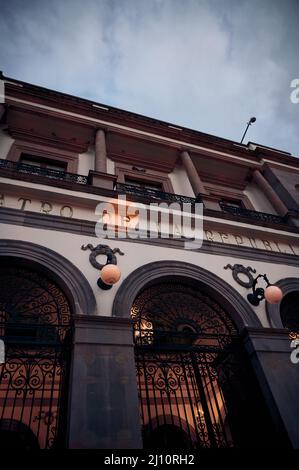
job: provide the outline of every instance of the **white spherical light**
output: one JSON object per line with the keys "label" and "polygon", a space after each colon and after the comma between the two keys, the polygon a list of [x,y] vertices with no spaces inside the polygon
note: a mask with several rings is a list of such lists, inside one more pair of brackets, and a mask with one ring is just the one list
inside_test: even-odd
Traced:
{"label": "white spherical light", "polygon": [[265,298],[269,304],[276,304],[280,302],[282,300],[283,294],[282,290],[277,286],[273,285],[269,285],[265,290]]}
{"label": "white spherical light", "polygon": [[102,268],[101,273],[101,278],[104,283],[108,285],[112,285],[118,282],[121,276],[121,273],[117,265],[111,264],[107,264]]}

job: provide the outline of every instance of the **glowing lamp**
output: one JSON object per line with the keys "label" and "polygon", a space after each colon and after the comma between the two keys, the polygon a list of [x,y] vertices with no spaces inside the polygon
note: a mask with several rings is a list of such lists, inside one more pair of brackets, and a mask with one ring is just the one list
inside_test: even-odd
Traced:
{"label": "glowing lamp", "polygon": [[[252,287],[252,293],[248,294],[247,297],[248,301],[254,306],[258,306],[260,302],[265,299],[268,303],[272,304],[276,304],[280,302],[283,297],[283,293],[281,289],[277,286],[270,283],[266,275],[267,274],[260,274],[253,280]],[[266,284],[266,288],[265,289],[261,287],[257,287],[257,283],[260,278],[263,278]]]}
{"label": "glowing lamp", "polygon": [[102,268],[101,273],[101,277],[102,281],[109,285],[112,285],[118,282],[121,276],[121,274],[120,270],[117,265],[111,264],[107,264]]}
{"label": "glowing lamp", "polygon": [[113,264],[106,264],[101,270],[101,276],[98,281],[97,283],[99,287],[105,290],[107,290],[111,288],[114,284],[118,282],[121,276],[121,274],[120,270],[117,265]]}
{"label": "glowing lamp", "polygon": [[281,289],[278,286],[274,285],[269,285],[265,290],[264,296],[268,303],[272,304],[276,304],[280,302],[281,301],[283,297],[283,293]]}

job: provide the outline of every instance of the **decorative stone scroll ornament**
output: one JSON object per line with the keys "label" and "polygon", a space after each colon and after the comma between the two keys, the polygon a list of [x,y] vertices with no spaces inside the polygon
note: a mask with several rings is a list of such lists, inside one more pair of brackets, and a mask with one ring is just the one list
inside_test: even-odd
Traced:
{"label": "decorative stone scroll ornament", "polygon": [[[250,267],[245,268],[243,265],[238,264],[232,265],[229,264],[224,267],[224,269],[232,268],[232,274],[235,281],[240,285],[246,288],[252,288],[252,293],[248,294],[247,297],[248,302],[255,307],[258,306],[261,301],[265,299],[269,304],[279,304],[283,297],[283,292],[278,286],[271,284],[266,274],[258,274],[254,279],[251,272],[256,273],[256,270]],[[258,279],[263,279],[266,284],[266,288],[257,287]],[[248,281],[245,281],[239,277],[240,274],[248,276]]]}
{"label": "decorative stone scroll ornament", "polygon": [[[234,280],[240,285],[248,289],[252,287],[254,282],[254,278],[252,274],[250,273],[256,273],[256,270],[249,266],[246,269],[243,265],[239,264],[232,265],[228,264],[223,268],[226,269],[230,268],[232,271],[232,275]],[[238,276],[241,275],[239,274],[247,276],[248,280],[246,281]]]}
{"label": "decorative stone scroll ornament", "polygon": [[[121,278],[121,273],[117,265],[117,259],[114,253],[118,253],[123,256],[125,254],[118,248],[111,249],[108,245],[104,245],[100,244],[95,247],[91,244],[86,245],[82,245],[81,249],[85,251],[89,249],[91,252],[89,256],[89,260],[92,266],[100,271],[101,271],[101,275],[97,282],[97,284],[101,289],[106,290],[111,289],[112,285],[116,283]],[[100,255],[107,255],[107,260],[105,264],[100,264],[96,258]]]}

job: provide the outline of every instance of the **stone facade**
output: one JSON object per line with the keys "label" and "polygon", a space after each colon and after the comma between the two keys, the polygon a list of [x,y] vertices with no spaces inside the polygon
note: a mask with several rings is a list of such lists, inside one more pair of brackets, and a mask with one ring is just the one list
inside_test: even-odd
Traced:
{"label": "stone facade", "polygon": [[[281,323],[279,306],[269,306],[264,300],[255,308],[247,300],[248,288],[235,280],[232,271],[235,264],[253,268],[251,272],[267,274],[272,283],[279,284],[285,294],[299,291],[299,247],[298,210],[299,164],[296,158],[286,153],[256,145],[244,145],[186,129],[179,131],[164,123],[117,109],[97,106],[86,100],[75,98],[3,77],[5,84],[5,112],[1,118],[0,141],[0,258],[11,264],[25,263],[55,281],[69,299],[73,318],[74,335],[69,376],[65,446],[72,448],[143,448],[134,355],[134,345],[130,312],[136,297],[146,287],[175,277],[183,283],[197,283],[198,288],[221,304],[234,321],[254,370],[275,429],[281,438],[281,445],[299,448],[299,432],[296,424],[299,417],[299,365],[292,363],[289,330]],[[108,227],[117,227],[119,234],[124,234],[136,215],[140,225],[148,222],[148,207],[153,202],[203,202],[203,244],[186,248],[185,240],[173,218],[169,219],[173,237],[164,236],[167,227],[159,222],[151,228],[155,235],[151,238],[145,235],[135,238],[122,235],[108,240],[96,236],[97,221],[104,222],[98,206],[104,203],[116,209],[115,218],[109,215]],[[81,250],[81,246],[104,244],[123,252],[124,256],[116,255],[122,279],[110,290],[101,290],[97,283],[100,274],[89,261],[90,251]],[[119,195],[126,196],[125,206],[120,209]],[[98,261],[105,264],[106,258],[99,254]],[[63,164],[64,171],[57,170]]]}

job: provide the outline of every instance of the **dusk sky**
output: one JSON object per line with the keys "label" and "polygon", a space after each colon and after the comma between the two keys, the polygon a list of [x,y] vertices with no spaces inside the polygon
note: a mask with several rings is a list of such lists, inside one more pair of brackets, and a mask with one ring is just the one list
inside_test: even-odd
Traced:
{"label": "dusk sky", "polygon": [[250,129],[244,142],[251,141],[291,152],[299,157],[299,105],[291,102],[291,81],[299,76],[299,0],[62,0],[0,0],[0,68],[6,76],[85,98],[240,142],[247,120],[252,116],[258,117],[256,122]]}

